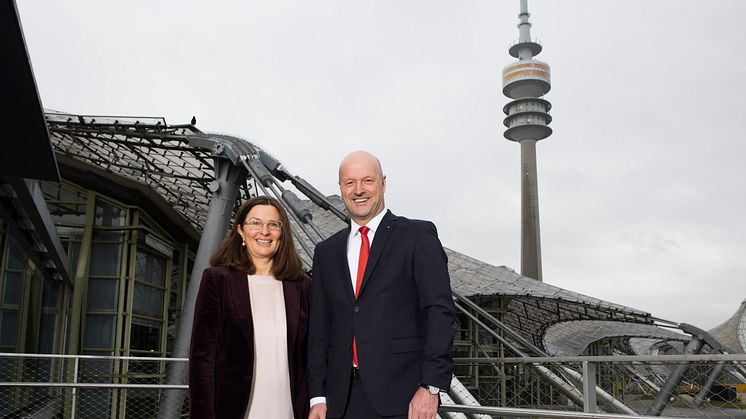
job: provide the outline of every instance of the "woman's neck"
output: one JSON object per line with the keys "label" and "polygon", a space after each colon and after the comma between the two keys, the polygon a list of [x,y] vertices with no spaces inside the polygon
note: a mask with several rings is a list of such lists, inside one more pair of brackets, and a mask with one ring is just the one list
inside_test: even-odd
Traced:
{"label": "woman's neck", "polygon": [[273,276],[272,267],[272,260],[254,260],[255,270],[255,275]]}

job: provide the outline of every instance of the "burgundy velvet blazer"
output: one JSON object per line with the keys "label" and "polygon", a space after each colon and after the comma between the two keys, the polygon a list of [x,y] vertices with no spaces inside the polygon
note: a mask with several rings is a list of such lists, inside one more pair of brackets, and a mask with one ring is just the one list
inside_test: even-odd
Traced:
{"label": "burgundy velvet blazer", "polygon": [[[246,273],[220,266],[207,268],[203,274],[195,307],[189,365],[189,380],[190,414],[192,419],[242,419],[247,409],[252,386],[254,355],[254,334],[249,292]],[[306,275],[300,281],[284,281],[283,286],[287,324],[288,360],[293,411],[296,419],[304,419],[308,417],[309,401],[306,380],[306,367],[310,280]]]}

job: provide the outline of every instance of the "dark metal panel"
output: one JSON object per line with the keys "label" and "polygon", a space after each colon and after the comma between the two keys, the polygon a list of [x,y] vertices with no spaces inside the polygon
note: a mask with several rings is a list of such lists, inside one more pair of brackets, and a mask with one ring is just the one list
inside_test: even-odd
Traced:
{"label": "dark metal panel", "polygon": [[3,64],[0,68],[0,123],[4,130],[0,135],[0,175],[9,175],[28,178],[59,181],[59,174],[51,144],[41,101],[39,97],[16,6],[14,0],[0,0],[0,60]]}

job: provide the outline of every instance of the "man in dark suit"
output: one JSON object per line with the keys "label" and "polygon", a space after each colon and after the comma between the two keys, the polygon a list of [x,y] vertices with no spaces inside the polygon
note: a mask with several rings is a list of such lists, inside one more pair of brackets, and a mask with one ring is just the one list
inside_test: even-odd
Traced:
{"label": "man in dark suit", "polygon": [[342,199],[352,219],[351,225],[317,245],[314,256],[309,333],[309,391],[311,399],[310,419],[343,418],[353,419],[386,418],[435,419],[439,401],[438,394],[449,387],[452,376],[452,342],[455,330],[455,317],[446,257],[438,238],[435,226],[430,222],[399,217],[387,210],[384,201],[386,182],[379,160],[368,152],[357,151],[347,156],[340,165],[339,182]]}

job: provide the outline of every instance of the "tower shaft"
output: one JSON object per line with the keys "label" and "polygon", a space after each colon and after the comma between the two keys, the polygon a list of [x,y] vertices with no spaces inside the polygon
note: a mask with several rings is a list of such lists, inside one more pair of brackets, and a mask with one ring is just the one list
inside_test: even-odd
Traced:
{"label": "tower shaft", "polygon": [[536,140],[524,140],[520,142],[521,152],[521,187],[522,203],[521,226],[521,274],[528,277],[542,281],[542,272],[539,217],[538,182],[536,156]]}

